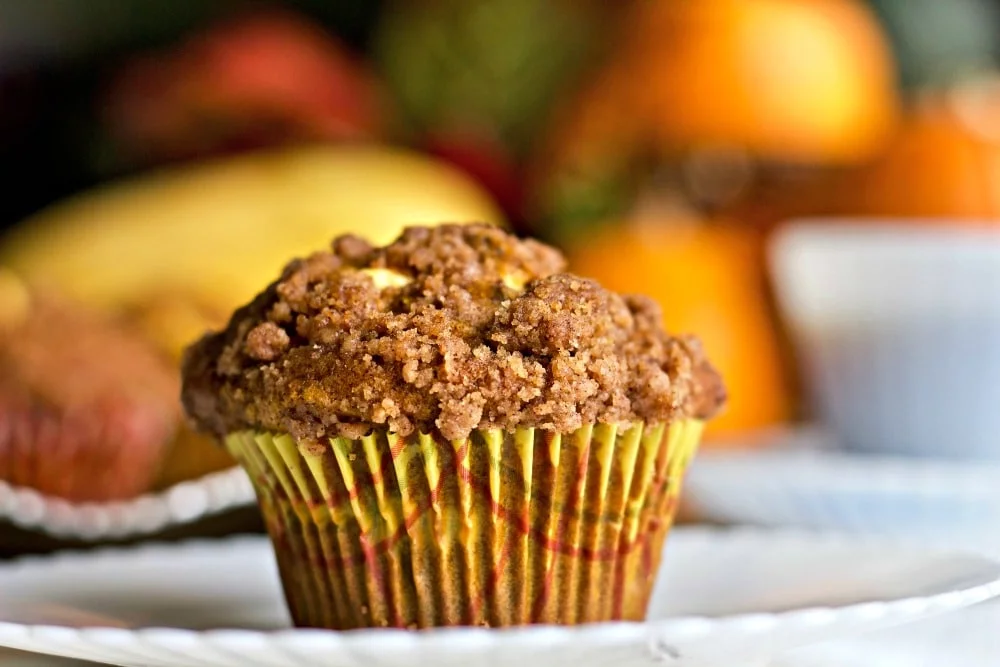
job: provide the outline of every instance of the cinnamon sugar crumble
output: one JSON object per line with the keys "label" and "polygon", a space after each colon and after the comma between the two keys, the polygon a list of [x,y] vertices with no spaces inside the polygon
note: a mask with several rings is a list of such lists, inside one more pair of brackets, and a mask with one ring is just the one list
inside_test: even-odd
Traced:
{"label": "cinnamon sugar crumble", "polygon": [[246,343],[246,352],[249,357],[261,361],[272,361],[287,349],[290,343],[289,335],[283,329],[273,322],[268,321],[257,325],[248,333]]}
{"label": "cinnamon sugar crumble", "polygon": [[562,273],[564,260],[557,250],[486,225],[449,225],[431,228],[411,227],[391,245],[377,249],[355,235],[336,238],[330,250],[288,264],[280,279],[233,316],[226,330],[207,336],[190,348],[185,359],[183,401],[190,416],[201,429],[220,435],[247,427],[284,431],[303,441],[343,434],[355,438],[379,424],[401,434],[438,431],[448,439],[461,439],[477,428],[530,426],[567,433],[586,423],[665,422],[683,416],[711,417],[724,402],[724,389],[695,339],[671,337],[661,330],[659,306],[645,297],[621,297],[584,278]]}

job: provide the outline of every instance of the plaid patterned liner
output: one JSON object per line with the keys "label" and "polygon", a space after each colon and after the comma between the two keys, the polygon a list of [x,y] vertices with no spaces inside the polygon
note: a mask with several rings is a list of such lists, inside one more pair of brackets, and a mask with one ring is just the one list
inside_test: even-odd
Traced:
{"label": "plaid patterned liner", "polygon": [[450,442],[424,434],[403,438],[382,431],[357,440],[337,438],[321,445],[298,446],[290,436],[246,431],[228,435],[227,445],[251,475],[273,541],[288,604],[296,625],[337,629],[387,626],[415,628],[448,625],[506,626],[530,623],[574,623],[643,618],[658,566],[662,544],[672,522],[683,471],[694,452],[703,426],[698,420],[684,420],[669,425],[587,426],[567,436],[533,429],[476,431],[468,440]]}

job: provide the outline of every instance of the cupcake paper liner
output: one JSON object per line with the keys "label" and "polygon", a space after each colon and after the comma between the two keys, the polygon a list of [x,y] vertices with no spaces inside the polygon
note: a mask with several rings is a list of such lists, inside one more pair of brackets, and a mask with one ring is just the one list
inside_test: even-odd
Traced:
{"label": "cupcake paper liner", "polygon": [[672,523],[683,472],[696,447],[703,424],[686,419],[669,425],[588,425],[567,436],[534,429],[474,431],[467,440],[449,441],[425,433],[402,437],[381,430],[360,439],[333,438],[325,443],[298,444],[290,435],[248,431],[229,434],[226,444],[251,476],[274,547],[288,605],[297,626],[339,629],[386,626],[408,628],[463,625],[506,626],[534,623],[576,623],[643,618],[658,567],[662,543]]}
{"label": "cupcake paper liner", "polygon": [[[203,440],[197,443],[211,452],[205,456],[231,461],[228,469],[206,474],[188,466],[185,482],[177,475],[154,486],[154,476],[164,474],[165,455],[176,460],[186,453],[176,450],[170,437],[173,426],[170,418],[123,402],[103,402],[87,410],[63,411],[0,394],[0,557],[52,551],[61,548],[126,543],[146,538],[168,539],[191,536],[212,536],[263,529],[252,488],[244,472],[224,449]],[[205,457],[197,456],[193,464],[201,465]]]}
{"label": "cupcake paper liner", "polygon": [[15,487],[31,488],[45,495],[63,498],[75,502],[107,502],[134,498],[150,488],[170,436],[170,421],[162,415],[146,411],[126,402],[101,404],[88,411],[62,412],[0,396],[0,480]]}

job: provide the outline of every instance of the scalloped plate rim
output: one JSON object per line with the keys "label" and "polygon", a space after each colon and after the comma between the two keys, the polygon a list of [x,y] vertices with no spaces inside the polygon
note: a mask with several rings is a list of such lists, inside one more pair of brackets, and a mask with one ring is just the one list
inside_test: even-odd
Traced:
{"label": "scalloped plate rim", "polygon": [[[178,483],[160,491],[147,493],[132,499],[119,501],[74,503],[62,498],[46,495],[28,487],[14,486],[0,479],[0,519],[20,528],[39,532],[57,538],[97,541],[104,539],[126,539],[150,534],[173,527],[187,524],[234,509],[253,505],[256,501],[251,485],[241,467],[234,466],[196,479]],[[188,516],[178,516],[178,512],[171,505],[171,498],[192,492],[203,492],[210,501],[205,508]],[[116,526],[112,516],[130,511],[139,512],[143,505],[150,506],[154,504],[161,510],[161,514],[141,525]],[[26,500],[41,508],[40,516],[36,511],[29,516],[17,511],[14,498],[23,505]],[[67,512],[76,520],[70,525],[59,525],[52,520],[53,513]],[[219,499],[219,493],[228,489],[229,495]],[[145,520],[151,517],[151,508],[147,507]],[[84,526],[86,520],[98,525]]]}
{"label": "scalloped plate rim", "polygon": [[[121,639],[138,641],[159,635],[198,644],[241,639],[280,647],[307,642],[311,650],[322,648],[347,650],[370,644],[374,636],[381,650],[390,650],[393,655],[416,647],[433,649],[437,644],[451,644],[460,637],[466,650],[481,652],[508,641],[536,644],[569,643],[584,636],[605,646],[644,646],[647,658],[680,665],[693,664],[680,657],[689,653],[688,643],[704,643],[713,636],[732,632],[749,641],[772,634],[783,626],[801,624],[801,637],[782,648],[792,648],[844,636],[847,625],[857,630],[876,629],[971,605],[1000,595],[1000,564],[987,559],[967,556],[989,570],[989,579],[966,587],[919,596],[907,596],[835,606],[812,606],[771,613],[743,613],[720,617],[684,616],[637,623],[619,622],[570,627],[550,625],[503,629],[445,628],[416,632],[399,629],[366,629],[341,632],[303,629],[255,630],[224,628],[201,631],[190,629],[152,626],[134,629],[94,626],[79,628],[38,624],[34,625],[0,622],[0,644],[25,650],[17,639],[44,641],[43,634],[55,632],[93,642]],[[260,545],[267,538],[242,536],[220,540],[201,540],[163,545],[150,544],[104,549],[93,552],[66,552],[52,556],[29,557],[0,568],[0,573],[16,574],[17,568],[44,567],[47,563],[62,567],[100,557],[162,557],[165,551],[238,548],[242,545]],[[688,543],[763,539],[824,545],[898,546],[891,540],[822,535],[796,530],[741,528],[680,528]],[[840,628],[832,636],[824,636],[823,629]]]}

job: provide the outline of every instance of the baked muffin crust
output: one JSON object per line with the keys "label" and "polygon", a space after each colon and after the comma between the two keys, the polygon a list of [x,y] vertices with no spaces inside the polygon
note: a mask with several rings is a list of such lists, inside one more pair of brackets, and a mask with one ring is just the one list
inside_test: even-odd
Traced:
{"label": "baked muffin crust", "polygon": [[375,248],[356,236],[339,237],[328,250],[288,264],[281,277],[249,304],[234,314],[225,330],[207,335],[188,350],[184,364],[183,402],[196,427],[220,436],[246,427],[289,433],[302,442],[339,435],[357,437],[380,425],[404,436],[417,430],[459,440],[476,428],[534,427],[568,434],[585,423],[668,422],[681,417],[710,418],[724,402],[724,387],[694,338],[669,336],[661,329],[659,306],[645,297],[620,297],[587,279],[564,273],[564,259],[555,249],[487,225],[446,225],[432,228],[412,227],[387,247]]}

